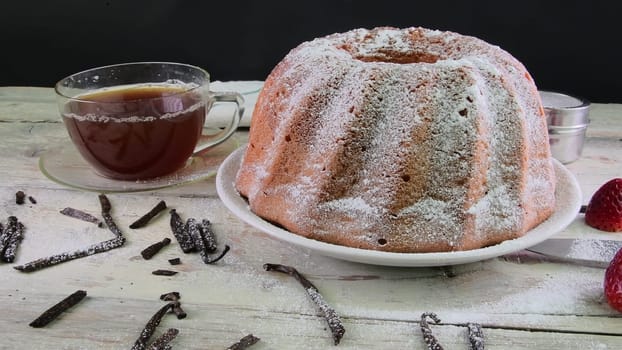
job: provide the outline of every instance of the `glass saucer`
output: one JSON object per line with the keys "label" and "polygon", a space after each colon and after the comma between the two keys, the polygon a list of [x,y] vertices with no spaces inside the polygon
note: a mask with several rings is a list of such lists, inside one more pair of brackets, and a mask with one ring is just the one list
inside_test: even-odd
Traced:
{"label": "glass saucer", "polygon": [[81,156],[72,143],[68,141],[62,144],[52,147],[42,154],[39,159],[39,167],[42,173],[51,180],[62,185],[83,190],[105,193],[146,191],[179,185],[205,179],[215,175],[222,161],[240,145],[234,135],[222,143],[190,158],[185,167],[171,174],[153,179],[132,181],[116,180],[104,177],[96,173],[93,169]]}

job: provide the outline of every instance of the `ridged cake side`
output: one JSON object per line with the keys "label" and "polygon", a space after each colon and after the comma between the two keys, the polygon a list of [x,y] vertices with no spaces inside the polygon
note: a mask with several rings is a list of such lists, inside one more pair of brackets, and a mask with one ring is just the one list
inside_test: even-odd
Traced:
{"label": "ridged cake side", "polygon": [[252,121],[248,148],[236,181],[237,190],[248,199],[251,210],[260,216],[300,235],[328,242],[361,248],[403,252],[420,252],[474,249],[520,236],[548,217],[554,208],[554,174],[550,158],[545,120],[535,85],[522,65],[509,54],[476,38],[418,28],[404,29],[378,28],[373,30],[356,30],[304,43],[290,52],[268,77],[257,101]]}

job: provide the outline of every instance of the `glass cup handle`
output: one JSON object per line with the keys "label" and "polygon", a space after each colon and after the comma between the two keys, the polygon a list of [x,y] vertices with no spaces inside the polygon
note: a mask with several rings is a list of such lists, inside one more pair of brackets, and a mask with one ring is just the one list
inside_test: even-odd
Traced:
{"label": "glass cup handle", "polygon": [[[211,94],[210,98],[216,103],[222,102],[229,103],[236,103],[236,108],[232,116],[231,116],[229,124],[222,130],[214,135],[210,135],[210,139],[198,144],[194,151],[193,156],[195,156],[207,149],[217,145],[227,140],[237,129],[244,113],[244,99],[241,94],[234,92],[210,92]],[[211,108],[206,111],[206,121],[209,120],[208,115]]]}

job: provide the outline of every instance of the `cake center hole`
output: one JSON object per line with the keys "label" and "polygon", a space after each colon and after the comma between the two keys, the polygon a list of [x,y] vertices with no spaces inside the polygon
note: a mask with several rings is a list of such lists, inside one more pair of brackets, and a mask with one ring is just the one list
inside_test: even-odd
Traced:
{"label": "cake center hole", "polygon": [[364,53],[350,52],[353,58],[365,62],[380,62],[401,64],[422,63],[435,63],[440,59],[438,56],[425,52],[403,52],[387,49]]}

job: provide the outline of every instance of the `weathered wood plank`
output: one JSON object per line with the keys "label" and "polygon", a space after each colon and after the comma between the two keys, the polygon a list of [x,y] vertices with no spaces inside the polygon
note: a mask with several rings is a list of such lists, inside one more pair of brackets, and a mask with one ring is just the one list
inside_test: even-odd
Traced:
{"label": "weathered wood plank", "polygon": [[[239,221],[218,199],[213,178],[182,186],[147,192],[109,195],[113,208],[112,214],[128,240],[124,247],[28,274],[14,270],[11,266],[112,238],[110,231],[62,215],[58,212],[69,205],[99,216],[100,210],[97,194],[67,188],[46,178],[38,169],[38,157],[52,146],[66,140],[66,133],[56,114],[51,88],[0,88],[0,222],[15,214],[26,226],[25,237],[14,264],[0,264],[0,304],[5,305],[0,327],[5,335],[0,348],[89,348],[108,349],[129,348],[146,322],[161,305],[159,294],[174,290],[180,291],[188,319],[165,318],[158,332],[172,326],[181,330],[173,344],[175,348],[191,349],[224,348],[250,332],[263,339],[252,349],[317,349],[334,348],[324,320],[298,284],[287,276],[264,271],[261,266],[267,262],[289,264],[305,274],[343,318],[347,332],[339,347],[347,349],[372,349],[385,348],[424,349],[417,323],[422,312],[435,311],[444,323],[431,326],[446,349],[466,349],[465,323],[476,322],[483,324],[488,349],[612,349],[622,347],[622,316],[607,305],[601,293],[604,270],[538,261],[523,256],[520,264],[515,257],[501,258],[447,268],[396,268],[359,264],[328,258],[276,240]],[[567,167],[577,176],[586,199],[606,180],[622,175],[622,105],[594,105],[583,158]],[[221,245],[230,244],[232,249],[222,262],[212,266],[204,265],[197,254],[182,254],[168,226],[169,213],[162,213],[148,227],[131,231],[127,226],[161,200],[165,200],[170,208],[176,208],[183,218],[210,218]],[[42,311],[77,289],[87,290],[88,298],[44,329],[27,327]],[[580,216],[560,236],[611,237],[585,226]],[[174,241],[149,261],[143,260],[139,251],[167,236]],[[15,205],[14,194],[19,188],[37,199],[37,204]],[[180,271],[175,277],[152,276],[151,271],[162,268]],[[182,265],[170,266],[167,259],[181,257]],[[248,135],[243,132],[236,135],[242,143]]]}

